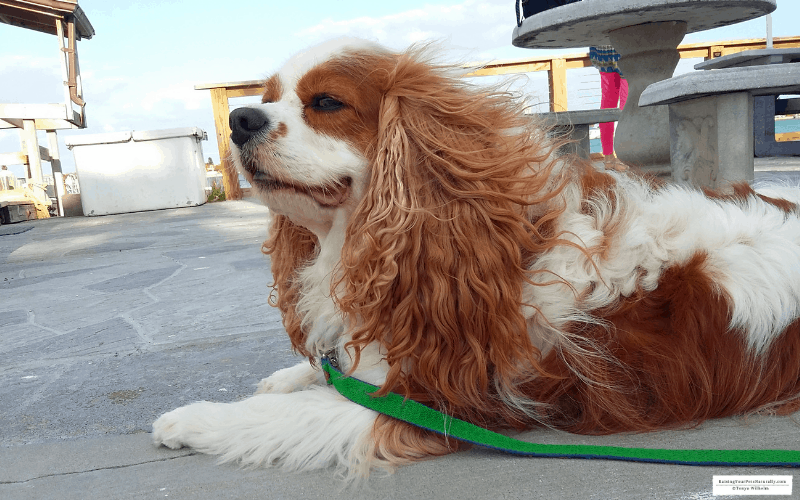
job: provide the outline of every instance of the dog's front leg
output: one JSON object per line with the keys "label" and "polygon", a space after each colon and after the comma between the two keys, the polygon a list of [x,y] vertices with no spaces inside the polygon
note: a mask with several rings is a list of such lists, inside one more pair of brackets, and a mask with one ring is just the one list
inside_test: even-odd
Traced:
{"label": "dog's front leg", "polygon": [[374,458],[373,427],[377,414],[345,399],[329,387],[315,386],[307,390],[285,394],[260,394],[235,403],[198,402],[166,413],[153,424],[153,439],[155,444],[175,449],[186,446],[204,453],[220,455],[223,461],[239,460],[247,465],[281,465],[291,470],[308,470],[336,465],[348,470],[350,475],[366,475]]}
{"label": "dog's front leg", "polygon": [[289,393],[306,389],[315,385],[323,385],[325,381],[322,371],[311,366],[309,360],[306,360],[294,366],[276,371],[268,377],[261,380],[258,384],[255,394],[280,393]]}

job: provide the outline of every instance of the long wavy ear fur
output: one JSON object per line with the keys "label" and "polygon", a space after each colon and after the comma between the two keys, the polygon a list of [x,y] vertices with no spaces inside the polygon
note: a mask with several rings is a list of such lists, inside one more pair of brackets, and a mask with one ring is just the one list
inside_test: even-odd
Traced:
{"label": "long wavy ear fur", "polygon": [[401,54],[386,74],[369,190],[349,224],[342,259],[341,279],[334,286],[341,310],[355,322],[351,345],[357,354],[366,343],[381,342],[391,369],[380,393],[396,390],[418,400],[433,404],[455,415],[474,420],[514,422],[520,415],[497,415],[497,402],[539,367],[540,353],[530,342],[521,308],[522,288],[532,256],[555,244],[556,236],[546,233],[547,219],[528,220],[529,206],[553,198],[550,161],[552,148],[537,145],[530,118],[522,114],[522,105],[505,93],[478,90],[451,74],[452,70],[426,62],[423,47]]}
{"label": "long wavy ear fur", "polygon": [[262,244],[262,252],[271,256],[271,270],[274,279],[273,292],[270,296],[271,305],[278,307],[282,314],[284,326],[290,338],[294,350],[305,356],[311,357],[305,346],[305,339],[306,335],[302,327],[302,319],[296,308],[301,292],[301,284],[297,273],[310,261],[316,256],[318,243],[316,236],[309,229],[293,224],[287,217],[280,215],[274,215],[269,239]]}

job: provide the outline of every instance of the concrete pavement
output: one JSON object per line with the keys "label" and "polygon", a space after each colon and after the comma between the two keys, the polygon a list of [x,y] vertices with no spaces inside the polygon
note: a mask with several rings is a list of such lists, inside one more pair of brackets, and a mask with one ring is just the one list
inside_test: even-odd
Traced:
{"label": "concrete pavement", "polygon": [[[330,469],[294,475],[277,469],[241,469],[235,465],[217,465],[214,457],[153,447],[149,435],[151,422],[163,412],[196,400],[232,401],[249,396],[260,379],[299,360],[290,351],[277,311],[267,305],[270,261],[258,250],[266,234],[267,210],[252,199],[186,208],[91,218],[50,219],[0,227],[0,499],[99,498],[349,498],[554,498],[579,499],[644,498],[711,499],[712,476],[729,474],[800,475],[795,469],[692,467],[601,461],[522,458],[479,448],[402,468],[389,477],[375,474],[364,488],[343,490]],[[708,423],[697,429],[637,435],[590,437],[540,430],[523,434],[522,439],[547,443],[573,443],[666,448],[761,448],[796,449],[800,444],[799,413],[792,418],[725,419]]]}

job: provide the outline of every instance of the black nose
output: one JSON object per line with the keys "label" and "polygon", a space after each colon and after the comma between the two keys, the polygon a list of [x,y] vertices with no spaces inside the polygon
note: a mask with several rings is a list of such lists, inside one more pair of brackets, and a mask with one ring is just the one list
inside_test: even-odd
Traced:
{"label": "black nose", "polygon": [[269,126],[269,119],[262,111],[248,107],[234,109],[230,114],[229,119],[229,124],[232,132],[231,139],[237,146],[241,146],[261,130]]}

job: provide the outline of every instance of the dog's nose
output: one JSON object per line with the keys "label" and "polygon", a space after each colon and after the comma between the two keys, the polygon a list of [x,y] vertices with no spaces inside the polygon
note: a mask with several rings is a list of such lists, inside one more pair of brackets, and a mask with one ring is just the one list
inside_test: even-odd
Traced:
{"label": "dog's nose", "polygon": [[231,139],[237,146],[241,146],[249,140],[254,135],[264,128],[269,126],[269,119],[262,111],[249,107],[242,107],[234,110],[230,113],[229,120],[229,124],[232,132]]}

